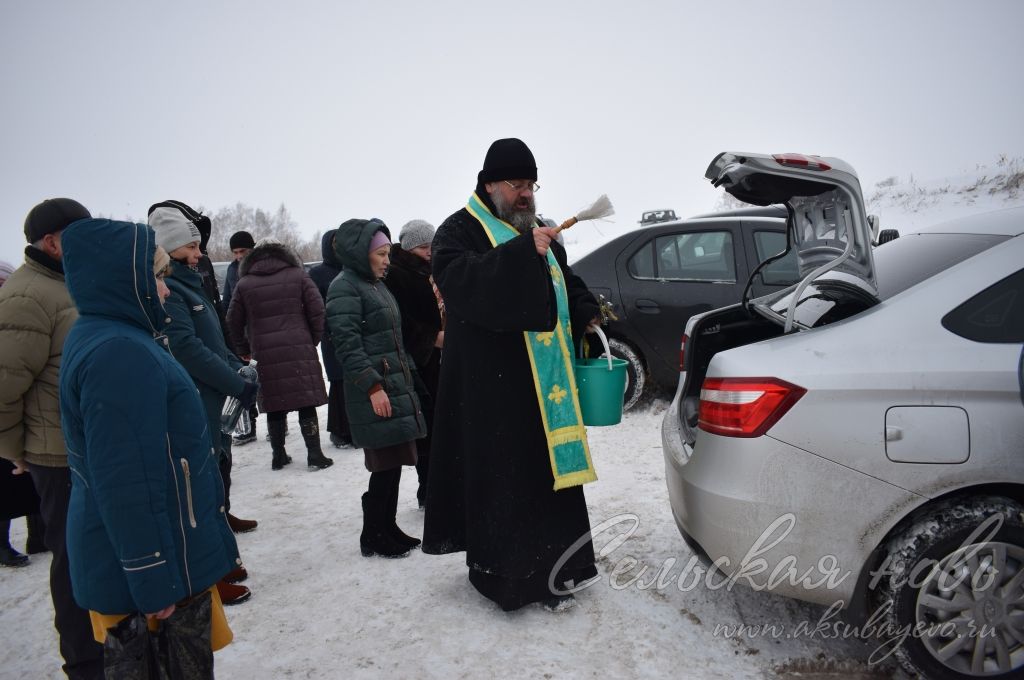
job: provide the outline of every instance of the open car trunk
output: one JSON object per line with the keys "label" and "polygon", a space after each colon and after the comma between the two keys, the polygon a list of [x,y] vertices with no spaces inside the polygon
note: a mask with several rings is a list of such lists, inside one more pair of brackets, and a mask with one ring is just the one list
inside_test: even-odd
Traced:
{"label": "open car trunk", "polygon": [[692,317],[688,322],[684,352],[683,367],[684,375],[682,389],[679,400],[681,433],[684,443],[692,447],[697,438],[700,392],[710,361],[718,352],[783,335],[782,327],[758,315],[751,315],[740,303]]}
{"label": "open car trunk", "polygon": [[[757,205],[784,204],[787,211],[787,251],[765,261],[751,276],[742,303],[692,317],[687,325],[679,406],[683,440],[690,446],[696,441],[700,391],[712,358],[719,352],[786,334],[808,330],[850,317],[879,302],[871,249],[872,233],[856,172],[840,159],[790,154],[772,155],[726,152],[717,155],[706,171],[707,178],[738,199]],[[792,249],[797,249],[800,280],[793,286],[760,298],[749,299],[749,290],[760,269]]]}
{"label": "open car trunk", "polygon": [[[683,365],[685,375],[680,398],[680,414],[685,442],[691,446],[695,440],[699,411],[700,390],[712,359],[719,352],[783,335],[786,330],[781,322],[796,291],[794,287],[770,297],[773,304],[765,297],[751,305],[737,304],[692,317],[687,325]],[[801,330],[816,328],[848,318],[877,304],[877,299],[855,283],[841,278],[825,280],[821,279],[803,288],[793,313],[794,328]]]}
{"label": "open car trunk", "polygon": [[[801,280],[790,297],[790,303],[781,319],[773,309],[776,299],[752,301],[753,306],[764,315],[780,321],[786,333],[793,329],[794,309],[801,299],[803,289],[821,277],[840,278],[850,285],[858,287],[869,296],[878,297],[872,257],[872,226],[865,210],[859,180],[854,170],[841,159],[791,154],[772,155],[729,152],[722,152],[712,161],[705,174],[710,181],[738,199],[757,205],[784,204],[787,210],[787,251],[796,250]],[[762,267],[775,259],[770,257]]]}

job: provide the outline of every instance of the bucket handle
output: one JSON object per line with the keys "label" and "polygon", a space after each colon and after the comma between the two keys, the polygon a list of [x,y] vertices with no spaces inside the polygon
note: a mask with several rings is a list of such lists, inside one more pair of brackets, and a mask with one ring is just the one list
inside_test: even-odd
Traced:
{"label": "bucket handle", "polygon": [[607,338],[600,325],[595,327],[595,331],[599,337],[605,350],[605,354],[607,358],[609,371],[613,371],[613,356]]}

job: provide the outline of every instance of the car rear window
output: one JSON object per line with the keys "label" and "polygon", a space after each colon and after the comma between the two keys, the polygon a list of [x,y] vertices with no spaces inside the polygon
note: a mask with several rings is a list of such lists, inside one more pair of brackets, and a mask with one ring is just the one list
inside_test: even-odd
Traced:
{"label": "car rear window", "polygon": [[969,258],[1009,238],[1002,235],[970,234],[922,233],[904,236],[876,247],[872,253],[873,257],[880,299],[885,300],[956,264]]}
{"label": "car rear window", "polygon": [[654,265],[654,248],[653,241],[650,241],[632,256],[628,263],[627,268],[630,275],[635,278],[640,279],[654,279],[656,276]]}

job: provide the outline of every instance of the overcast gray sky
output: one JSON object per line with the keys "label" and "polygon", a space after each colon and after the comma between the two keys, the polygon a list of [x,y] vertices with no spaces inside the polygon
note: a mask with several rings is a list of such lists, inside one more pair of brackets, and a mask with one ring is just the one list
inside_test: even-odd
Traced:
{"label": "overcast gray sky", "polygon": [[[633,227],[644,209],[672,208],[683,216],[712,209],[718,195],[702,178],[708,163],[718,151],[800,152],[842,157],[856,167],[866,188],[891,175],[941,176],[993,160],[999,154],[1024,155],[1021,72],[1024,61],[1024,2],[987,0],[702,2],[678,1],[338,2],[303,0],[257,2],[18,1],[0,3],[0,163],[0,259],[21,262],[24,215],[43,198],[69,195],[97,214],[143,221],[149,204],[170,197],[212,210],[239,202],[271,210],[284,203],[305,234],[333,227],[351,217],[382,217],[394,230],[413,217],[438,223],[465,203],[491,140],[517,135],[533,149],[539,168],[538,209],[560,221],[605,192],[618,208],[614,224],[597,226],[606,236]],[[590,241],[595,228],[583,222],[566,236]]]}

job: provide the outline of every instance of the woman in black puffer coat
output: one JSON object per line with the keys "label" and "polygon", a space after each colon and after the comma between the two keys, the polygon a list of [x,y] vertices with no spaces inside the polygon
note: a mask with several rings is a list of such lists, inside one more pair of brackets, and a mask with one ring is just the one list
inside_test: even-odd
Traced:
{"label": "woman in black puffer coat", "polygon": [[340,226],[335,237],[335,252],[343,266],[343,273],[330,284],[327,301],[327,317],[337,356],[344,371],[346,409],[354,445],[364,449],[366,467],[371,472],[368,490],[362,497],[364,521],[360,544],[363,556],[405,557],[420,541],[401,532],[395,521],[402,465],[414,465],[417,458],[415,440],[426,436],[425,421],[415,389],[415,366],[406,353],[402,341],[401,316],[395,299],[381,280],[387,270],[391,245],[390,233],[381,221],[356,219],[347,221]]}
{"label": "woman in black puffer coat", "polygon": [[[431,397],[437,393],[444,334],[438,300],[431,278],[431,243],[435,228],[424,220],[413,220],[404,225],[400,233],[400,244],[392,247],[391,264],[385,282],[398,303],[402,318],[402,332],[405,348],[412,359]],[[418,457],[416,467],[419,480],[417,499],[421,509],[425,506],[433,416],[432,399],[425,399],[422,405],[426,418],[428,434],[426,438],[417,441]]]}
{"label": "woman in black puffer coat", "polygon": [[[351,436],[344,405],[343,372],[340,364],[335,354],[329,326],[325,325],[321,348],[324,369],[329,383],[327,425],[326,428],[330,435],[331,443],[339,449],[351,445]],[[342,266],[334,251],[334,240],[338,229],[331,229],[322,236],[322,262],[310,269],[309,273],[325,303],[329,286],[341,272]]]}

